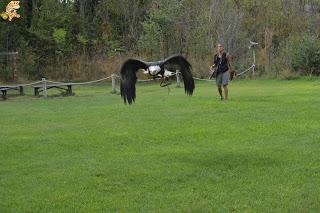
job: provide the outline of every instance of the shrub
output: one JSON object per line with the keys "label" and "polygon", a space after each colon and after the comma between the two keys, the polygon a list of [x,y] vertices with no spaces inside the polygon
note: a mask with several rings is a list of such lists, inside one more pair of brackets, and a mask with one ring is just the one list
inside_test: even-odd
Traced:
{"label": "shrub", "polygon": [[303,36],[293,36],[288,39],[287,46],[287,53],[290,65],[291,65],[292,69],[296,71],[300,71],[303,73],[310,75],[320,75],[320,39],[315,36],[305,35]]}

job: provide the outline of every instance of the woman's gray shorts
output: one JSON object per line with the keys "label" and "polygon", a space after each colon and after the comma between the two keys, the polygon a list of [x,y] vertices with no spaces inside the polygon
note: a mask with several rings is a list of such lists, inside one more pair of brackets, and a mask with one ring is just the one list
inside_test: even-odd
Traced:
{"label": "woman's gray shorts", "polygon": [[229,79],[230,76],[229,71],[227,71],[223,73],[219,73],[216,78],[216,85],[219,86],[224,86],[228,85]]}

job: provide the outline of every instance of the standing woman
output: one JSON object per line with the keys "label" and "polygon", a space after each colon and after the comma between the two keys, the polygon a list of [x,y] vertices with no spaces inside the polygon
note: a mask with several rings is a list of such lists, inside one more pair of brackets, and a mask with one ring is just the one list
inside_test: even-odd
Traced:
{"label": "standing woman", "polygon": [[[217,85],[221,100],[228,100],[228,93],[229,93],[228,89],[228,85],[230,77],[230,71],[228,70],[232,70],[231,65],[231,56],[230,54],[225,52],[224,50],[224,46],[222,44],[218,44],[217,47],[218,52],[215,54],[214,59],[214,63],[211,67],[211,69],[214,69],[216,74],[216,85]],[[222,90],[222,86],[224,90],[224,95],[223,97]]]}

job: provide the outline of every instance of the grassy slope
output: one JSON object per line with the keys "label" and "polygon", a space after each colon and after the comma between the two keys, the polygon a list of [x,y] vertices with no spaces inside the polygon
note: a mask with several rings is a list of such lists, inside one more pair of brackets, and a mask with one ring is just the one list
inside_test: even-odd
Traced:
{"label": "grassy slope", "polygon": [[262,211],[315,212],[320,209],[320,160],[319,156],[320,140],[320,98],[319,94],[320,82],[303,80],[293,81],[238,81],[231,84],[231,99],[227,102],[219,102],[213,85],[209,83],[198,83],[194,97],[186,97],[181,89],[173,89],[168,97],[166,89],[161,88],[157,85],[139,85],[137,92],[138,99],[134,106],[125,106],[117,95],[108,94],[111,85],[104,85],[93,87],[75,87],[76,97],[56,98],[45,100],[28,97],[18,98],[0,103],[1,116],[0,153],[0,212],[13,211],[29,212],[42,211],[67,212],[74,211],[157,211],[181,211],[188,212],[211,211],[246,211],[253,212]]}

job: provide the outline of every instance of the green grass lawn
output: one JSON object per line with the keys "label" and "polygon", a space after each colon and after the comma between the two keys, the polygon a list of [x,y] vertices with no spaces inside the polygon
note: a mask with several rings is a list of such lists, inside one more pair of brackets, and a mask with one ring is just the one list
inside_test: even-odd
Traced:
{"label": "green grass lawn", "polygon": [[[35,98],[31,96],[19,97],[11,97],[6,101],[0,101],[1,124],[0,143],[0,212],[214,212],[320,212],[320,80],[311,80],[302,79],[293,81],[259,80],[245,80],[232,82],[230,86],[230,101],[220,101],[213,83],[197,82],[194,97],[185,97],[183,89],[171,87],[171,93],[157,84],[137,84],[137,101],[133,106],[124,105],[119,95],[110,94],[111,88],[109,84],[75,87],[73,97]],[[51,90],[52,95],[58,91]]]}

